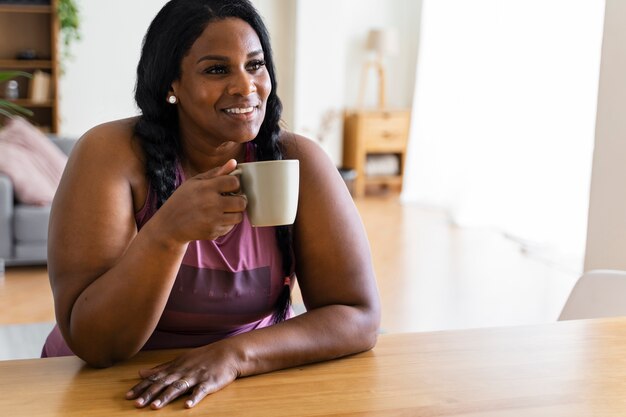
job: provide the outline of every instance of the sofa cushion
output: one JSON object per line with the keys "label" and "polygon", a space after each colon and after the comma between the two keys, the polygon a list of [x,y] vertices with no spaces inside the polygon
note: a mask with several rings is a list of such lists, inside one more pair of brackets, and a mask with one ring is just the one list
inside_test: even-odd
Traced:
{"label": "sofa cushion", "polygon": [[13,225],[15,234],[15,240],[18,242],[45,242],[47,239],[48,225],[50,213],[50,206],[35,206],[19,204],[15,206]]}
{"label": "sofa cushion", "polygon": [[32,265],[39,264],[43,265],[46,264],[47,252],[47,242],[30,242],[28,243],[17,243],[15,246],[15,258],[6,260],[7,265],[15,266],[20,265]]}
{"label": "sofa cushion", "polygon": [[58,186],[67,158],[68,157],[41,132],[22,118],[12,118],[0,132],[0,171],[9,176],[12,180],[17,200],[26,204],[44,205],[50,204]]}

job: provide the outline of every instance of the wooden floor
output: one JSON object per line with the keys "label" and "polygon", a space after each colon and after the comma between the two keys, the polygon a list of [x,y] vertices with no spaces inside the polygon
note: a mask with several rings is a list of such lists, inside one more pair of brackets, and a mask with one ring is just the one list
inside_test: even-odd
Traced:
{"label": "wooden floor", "polygon": [[[560,266],[531,257],[524,253],[516,243],[491,230],[465,230],[451,226],[445,213],[400,203],[395,194],[358,199],[357,204],[369,236],[383,309],[382,332],[402,332],[541,323],[555,320],[578,275],[575,266]],[[45,267],[33,268],[7,268],[4,278],[0,278],[0,338],[3,337],[2,325],[32,325],[54,322],[54,317],[51,293]],[[16,326],[3,326],[11,331],[3,336],[8,339],[16,330]]]}

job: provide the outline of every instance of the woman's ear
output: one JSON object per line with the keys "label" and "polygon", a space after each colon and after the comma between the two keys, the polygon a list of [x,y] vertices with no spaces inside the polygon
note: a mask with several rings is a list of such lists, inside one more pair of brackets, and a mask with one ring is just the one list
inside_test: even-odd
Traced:
{"label": "woman's ear", "polygon": [[174,80],[171,84],[168,93],[170,95],[176,95],[177,90],[178,92],[179,84],[179,80]]}

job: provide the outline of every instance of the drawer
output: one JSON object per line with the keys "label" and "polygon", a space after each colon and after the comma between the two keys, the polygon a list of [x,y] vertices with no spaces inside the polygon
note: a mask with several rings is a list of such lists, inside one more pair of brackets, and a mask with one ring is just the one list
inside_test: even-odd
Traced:
{"label": "drawer", "polygon": [[404,150],[407,141],[408,131],[408,117],[404,114],[382,113],[378,115],[369,115],[363,119],[362,129],[362,136],[364,141],[365,147],[368,151],[391,151],[395,150],[400,151]]}

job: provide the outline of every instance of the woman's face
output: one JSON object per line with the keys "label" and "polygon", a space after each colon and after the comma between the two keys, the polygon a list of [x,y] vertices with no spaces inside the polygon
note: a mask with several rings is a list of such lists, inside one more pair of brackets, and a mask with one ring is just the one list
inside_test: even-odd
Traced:
{"label": "woman's face", "polygon": [[265,66],[264,55],[259,38],[250,25],[238,18],[228,18],[210,23],[194,43],[181,63],[181,77],[172,83],[172,92],[178,99],[178,110],[181,132],[184,141],[194,138],[208,139],[216,146],[229,141],[242,143],[255,138],[264,119],[267,99],[272,89],[269,74]]}

